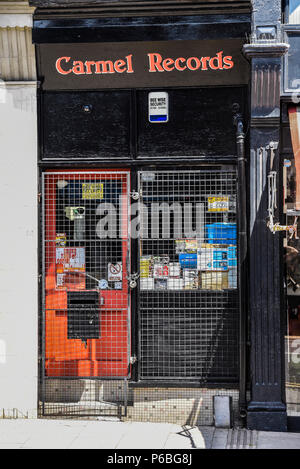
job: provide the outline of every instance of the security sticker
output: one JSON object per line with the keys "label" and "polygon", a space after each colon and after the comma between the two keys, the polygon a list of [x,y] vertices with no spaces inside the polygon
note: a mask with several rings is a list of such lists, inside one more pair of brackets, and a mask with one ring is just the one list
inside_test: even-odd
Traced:
{"label": "security sticker", "polygon": [[208,212],[228,212],[229,210],[229,197],[227,196],[220,196],[218,197],[208,197]]}
{"label": "security sticker", "polygon": [[83,183],[82,186],[82,199],[86,200],[90,200],[103,199],[104,195],[103,190],[103,183]]}
{"label": "security sticker", "polygon": [[119,282],[123,281],[122,280],[122,262],[117,262],[115,263],[108,263],[108,281]]}

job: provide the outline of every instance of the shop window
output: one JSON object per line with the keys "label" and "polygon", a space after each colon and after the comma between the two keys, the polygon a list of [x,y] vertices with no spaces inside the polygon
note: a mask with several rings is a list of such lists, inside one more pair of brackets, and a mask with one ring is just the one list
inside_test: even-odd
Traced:
{"label": "shop window", "polygon": [[[294,93],[298,90],[300,90],[300,0],[288,0],[285,9],[285,25],[283,25],[283,39],[290,47],[284,59],[283,93],[288,94]],[[296,98],[298,98],[297,94]]]}
{"label": "shop window", "polygon": [[288,416],[300,416],[300,233],[299,229],[300,205],[300,195],[299,136],[299,127],[298,122],[299,108],[292,105],[289,109],[290,122],[293,150],[294,154],[288,157],[284,160],[283,171],[284,193],[284,211],[286,218],[287,234],[285,238],[285,266],[287,314],[285,343],[286,363],[286,391]]}
{"label": "shop window", "polygon": [[286,21],[284,22],[291,24],[300,24],[300,1],[298,0],[288,0],[287,4],[286,13]]}
{"label": "shop window", "polygon": [[291,30],[285,32],[286,40],[290,47],[285,59],[285,65],[284,84],[286,92],[290,91],[291,92],[300,89],[300,28],[299,31],[289,31]]}
{"label": "shop window", "polygon": [[[288,416],[300,415],[300,239],[296,237],[289,238],[287,235],[285,250],[286,280],[287,304],[287,323],[286,346],[286,388]],[[287,175],[286,182],[287,194],[286,192],[287,224],[293,224],[295,219],[295,210],[294,212],[296,191],[296,176],[294,159],[286,161],[285,171]]]}

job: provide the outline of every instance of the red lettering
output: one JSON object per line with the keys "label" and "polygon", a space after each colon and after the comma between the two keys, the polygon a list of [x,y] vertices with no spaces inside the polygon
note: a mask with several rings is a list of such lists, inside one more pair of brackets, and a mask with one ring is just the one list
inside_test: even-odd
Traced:
{"label": "red lettering", "polygon": [[224,63],[225,65],[224,64],[224,69],[230,69],[234,67],[234,63],[232,59],[232,56],[227,56],[223,58]]}
{"label": "red lettering", "polygon": [[[211,58],[209,61],[209,67],[214,70],[223,69],[223,60],[222,62],[223,51],[221,51],[217,53],[215,57]],[[216,64],[215,65],[215,60],[218,63]]]}
{"label": "red lettering", "polygon": [[202,66],[202,70],[208,70],[208,66],[207,63],[210,59],[210,57],[202,57],[201,60]]}
{"label": "red lettering", "polygon": [[164,70],[169,72],[170,71],[174,70],[174,60],[170,58],[168,58],[163,61],[163,66]]}
{"label": "red lettering", "polygon": [[86,61],[85,64],[86,74],[92,74],[91,67],[92,65],[96,65],[96,62],[94,61]]}
{"label": "red lettering", "polygon": [[[164,59],[160,53],[148,53],[149,67],[149,72],[170,72],[174,70],[181,71],[188,69],[191,71],[201,70],[205,71],[209,69],[216,70],[230,69],[234,67],[234,62],[232,56],[227,56],[223,57],[224,52],[220,51],[213,57],[188,57],[190,58],[179,57],[175,59],[168,57]],[[95,61],[87,60],[83,62],[80,60],[74,61],[70,66],[71,57],[59,57],[56,61],[55,66],[58,73],[65,75],[72,73],[76,75],[90,74],[124,73],[134,73],[132,59],[134,55],[130,54],[123,59],[118,59],[114,61],[108,60],[103,60]]]}
{"label": "red lettering", "polygon": [[67,71],[62,69],[61,66],[61,62],[64,61],[67,63],[69,62],[71,58],[69,57],[61,57],[57,59],[56,64],[56,68],[59,73],[63,75],[66,75],[72,72],[72,69],[71,69]]}
{"label": "red lettering", "polygon": [[75,75],[78,75],[85,74],[85,72],[84,65],[82,61],[74,61],[73,64],[73,68],[72,70]]}
{"label": "red lettering", "polygon": [[133,67],[132,64],[132,55],[132,54],[125,57],[127,61],[127,73],[134,73]]}
{"label": "red lettering", "polygon": [[126,67],[125,69],[121,67],[127,66],[125,61],[120,59],[121,60],[116,60],[114,64],[114,68],[117,73],[122,73],[126,71]]}
{"label": "red lettering", "polygon": [[97,61],[96,64],[96,74],[99,74],[104,73],[102,74],[111,73],[115,73],[114,67],[112,61],[108,60],[109,61]]}
{"label": "red lettering", "polygon": [[[188,57],[186,64],[187,62],[187,67],[192,71],[198,70],[201,66],[201,62],[199,58],[195,57],[190,57],[189,59]],[[192,61],[196,63],[195,64],[193,67],[192,65]]]}
{"label": "red lettering", "polygon": [[186,59],[181,57],[175,60],[175,66],[176,70],[181,71],[185,70],[188,67],[184,66],[180,66],[180,63],[185,63]]}
{"label": "red lettering", "polygon": [[149,72],[157,72],[155,71],[163,72],[164,70],[162,66],[161,67],[162,57],[160,54],[156,53],[150,53],[148,54],[149,60]]}

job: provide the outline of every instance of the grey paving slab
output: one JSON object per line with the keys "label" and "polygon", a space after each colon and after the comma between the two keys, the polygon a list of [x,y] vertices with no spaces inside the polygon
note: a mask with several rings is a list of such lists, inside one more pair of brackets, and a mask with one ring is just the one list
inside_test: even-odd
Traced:
{"label": "grey paving slab", "polygon": [[27,432],[21,432],[23,433],[18,432],[14,432],[8,431],[9,432],[0,433],[0,444],[16,444],[20,445],[25,444],[29,437]]}
{"label": "grey paving slab", "polygon": [[193,427],[190,431],[191,436],[193,444],[193,448],[202,449],[206,449],[206,441],[202,432],[200,428],[198,427]]}
{"label": "grey paving slab", "polygon": [[201,434],[203,439],[204,439],[205,449],[211,449],[212,447],[213,439],[215,431],[215,428],[213,427],[199,427],[199,430]]}
{"label": "grey paving slab", "polygon": [[[118,449],[163,449],[165,446],[169,435],[175,427],[171,424],[167,424],[145,423],[144,422],[138,423],[132,422],[132,423],[125,435],[124,434],[117,446]],[[183,428],[178,426],[178,432]]]}
{"label": "grey paving slab", "polygon": [[14,421],[9,421],[6,423],[1,424],[0,420],[0,444],[14,444],[21,445],[25,443],[29,438],[28,431],[28,427],[21,425],[20,426]]}
{"label": "grey paving slab", "polygon": [[300,433],[252,432],[242,429],[230,430],[211,427],[200,427],[182,426],[173,424],[138,422],[127,422],[96,420],[92,421],[60,420],[0,420],[0,449],[36,449],[40,448],[91,449],[209,449],[235,449],[239,448],[278,449],[300,449]]}
{"label": "grey paving slab", "polygon": [[3,449],[8,449],[6,450],[13,449],[23,449],[23,445],[21,444],[5,443],[7,444],[0,444],[0,450]]}
{"label": "grey paving slab", "polygon": [[97,422],[93,422],[85,427],[72,442],[68,448],[73,449],[77,448],[80,449],[86,449],[90,448],[101,449],[115,449],[118,445],[123,436],[127,433],[129,428],[130,424],[118,423],[103,422],[99,423]]}
{"label": "grey paving slab", "polygon": [[5,445],[9,448],[9,445],[16,444],[21,448],[65,448],[67,444],[71,442],[83,427],[83,425],[77,426],[76,423],[72,425],[61,422],[38,420],[0,420],[0,445]]}
{"label": "grey paving slab", "polygon": [[300,433],[286,433],[264,432],[258,432],[257,449],[300,449]]}
{"label": "grey paving slab", "polygon": [[41,434],[33,433],[31,434],[28,439],[23,446],[24,448],[47,449],[64,449],[70,447],[73,441],[74,441],[78,438],[80,434],[80,430],[76,429],[67,430],[65,429],[61,431],[46,431],[39,433]]}
{"label": "grey paving slab", "polygon": [[229,429],[215,429],[215,431],[213,437],[211,449],[226,449],[227,443]]}
{"label": "grey paving slab", "polygon": [[[199,431],[198,427],[190,427],[188,426],[180,427],[177,425],[175,425],[168,435],[167,440],[165,444],[164,449],[192,449],[196,447],[196,444],[194,440],[197,440],[197,444],[200,444],[198,436]],[[203,444],[203,442],[200,443]]]}

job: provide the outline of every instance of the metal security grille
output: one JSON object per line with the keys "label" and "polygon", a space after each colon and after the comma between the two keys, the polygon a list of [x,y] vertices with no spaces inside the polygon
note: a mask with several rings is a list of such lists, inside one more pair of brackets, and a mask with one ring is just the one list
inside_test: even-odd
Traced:
{"label": "metal security grille", "polygon": [[43,175],[43,288],[41,327],[42,374],[41,379],[41,405],[43,414],[80,414],[115,413],[120,402],[119,381],[124,384],[130,373],[130,304],[128,292],[128,271],[130,267],[129,218],[129,173],[119,171],[99,172],[48,172]]}
{"label": "metal security grille", "polygon": [[160,379],[193,380],[205,383],[238,383],[239,319],[237,284],[236,187],[236,171],[223,168],[219,170],[176,171],[148,171],[139,173],[141,227],[140,246],[140,304],[139,311],[140,335],[140,375],[143,380]]}

